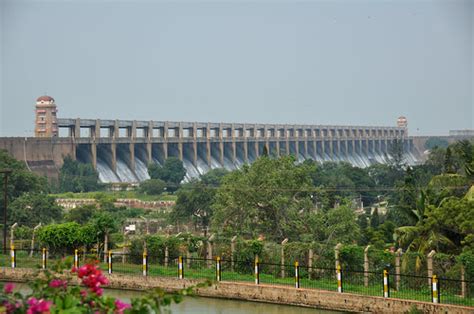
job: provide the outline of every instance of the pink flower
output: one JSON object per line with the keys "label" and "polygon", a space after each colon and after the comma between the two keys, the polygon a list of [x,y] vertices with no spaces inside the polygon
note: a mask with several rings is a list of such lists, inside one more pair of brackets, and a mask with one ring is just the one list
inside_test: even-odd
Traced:
{"label": "pink flower", "polygon": [[12,283],[7,283],[6,285],[5,283],[4,289],[4,293],[8,294],[12,293],[14,288],[15,288],[15,285]]}
{"label": "pink flower", "polygon": [[52,305],[52,301],[47,301],[42,299],[38,300],[33,297],[29,299],[27,303],[28,303],[29,307],[26,313],[27,314],[32,314],[49,313],[51,305]]}
{"label": "pink flower", "polygon": [[121,300],[117,299],[115,302],[116,311],[114,311],[118,314],[123,314],[124,310],[131,308],[131,305],[123,302]]}
{"label": "pink flower", "polygon": [[88,264],[81,267],[77,270],[77,274],[80,279],[82,279],[82,284],[88,287],[93,294],[94,292],[97,296],[101,296],[103,292],[101,285],[108,285],[108,280],[95,265]]}
{"label": "pink flower", "polygon": [[67,282],[63,280],[58,279],[54,279],[49,283],[49,287],[56,288],[67,288]]}

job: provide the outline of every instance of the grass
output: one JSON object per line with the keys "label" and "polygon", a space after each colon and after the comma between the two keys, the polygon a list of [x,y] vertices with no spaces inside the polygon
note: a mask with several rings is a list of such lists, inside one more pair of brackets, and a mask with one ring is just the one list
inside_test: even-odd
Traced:
{"label": "grass", "polygon": [[99,192],[94,192],[74,193],[70,192],[57,194],[51,194],[52,197],[57,198],[85,199],[99,199],[104,198],[117,199],[121,198],[134,199],[138,199],[144,201],[175,201],[177,197],[171,194],[151,195],[147,195],[139,193],[136,191],[101,191]]}
{"label": "grass", "polygon": [[[346,273],[343,277],[343,292],[373,296],[383,296],[383,289],[381,276],[370,276],[368,286],[364,286],[363,273]],[[431,302],[431,291],[426,283],[421,284],[417,281],[413,281],[408,277],[400,282],[400,290],[396,291],[392,286],[390,290],[390,297],[395,298]],[[330,272],[313,274],[310,280],[307,273],[302,273],[300,280],[300,288],[306,288],[333,291],[337,291],[337,282],[334,274]],[[194,260],[189,268],[184,262],[184,277],[191,279],[203,279],[216,280],[214,261],[208,268],[206,261]],[[295,279],[290,271],[286,271],[287,277],[282,278],[269,273],[279,274],[279,267],[273,269],[267,267],[267,273],[261,272],[259,277],[262,284],[267,284],[291,286],[295,286]],[[474,307],[474,300],[473,296],[462,298],[455,289],[441,286],[440,303],[469,306]],[[221,275],[222,281],[249,282],[254,282],[255,278],[250,267],[243,273],[235,271],[230,271],[230,265],[223,264]],[[152,263],[148,265],[148,277],[166,277],[177,278],[177,265],[173,259],[166,267],[160,264]],[[127,261],[123,264],[121,258],[113,261],[113,274],[133,275],[138,277],[142,276],[142,265]],[[37,253],[31,259],[26,252],[17,252],[17,268],[40,268],[41,262],[41,255]],[[11,267],[11,260],[9,255],[0,254],[0,267]],[[107,263],[99,263],[102,270],[106,273],[108,268]],[[51,260],[48,264],[55,262]]]}

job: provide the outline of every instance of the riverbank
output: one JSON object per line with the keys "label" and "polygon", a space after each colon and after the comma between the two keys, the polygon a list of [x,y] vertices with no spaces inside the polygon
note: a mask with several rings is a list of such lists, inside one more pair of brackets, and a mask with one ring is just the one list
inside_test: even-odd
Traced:
{"label": "riverbank", "polygon": [[[196,295],[215,298],[264,302],[277,304],[292,305],[348,312],[367,312],[402,313],[409,312],[414,307],[425,313],[472,313],[473,308],[468,307],[398,299],[378,297],[312,289],[293,288],[293,287],[263,284],[257,285],[251,283],[235,282],[218,282],[209,287],[196,289]],[[109,276],[110,288],[142,291],[157,287],[161,287],[168,291],[173,291],[195,285],[201,281],[195,280],[160,277],[142,277],[113,274]],[[6,280],[24,282],[35,277],[35,271],[28,269],[13,269],[3,268],[0,273],[0,280]]]}

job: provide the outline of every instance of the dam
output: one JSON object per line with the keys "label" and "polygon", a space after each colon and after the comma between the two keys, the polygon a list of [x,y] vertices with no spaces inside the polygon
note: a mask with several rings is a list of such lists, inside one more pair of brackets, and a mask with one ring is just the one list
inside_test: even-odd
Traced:
{"label": "dam", "polygon": [[406,164],[415,164],[420,158],[419,142],[408,136],[407,119],[403,116],[398,118],[396,126],[360,126],[282,124],[187,122],[119,120],[68,118],[57,118],[57,108],[54,98],[46,95],[36,98],[35,125],[35,137],[8,137],[0,138],[0,149],[5,149],[18,160],[22,160],[30,170],[55,179],[66,155],[84,163],[90,163],[98,171],[100,181],[106,183],[135,183],[148,179],[148,165],[153,163],[162,165],[169,156],[181,159],[186,170],[186,180],[198,177],[211,169],[222,168],[233,170],[240,168],[243,164],[252,162],[261,155],[278,156],[293,155],[299,163],[309,159],[320,162],[331,161],[346,161],[357,167],[367,167],[376,163],[387,163],[392,159],[391,148],[395,142],[402,145]]}
{"label": "dam", "polygon": [[101,182],[138,182],[148,179],[147,167],[149,163],[163,164],[168,157],[176,157],[182,160],[187,172],[187,180],[198,176],[214,168],[224,168],[230,170],[238,169],[245,163],[250,163],[263,154],[268,154],[273,156],[292,155],[300,162],[309,159],[319,161],[346,161],[358,167],[366,167],[376,163],[386,163],[391,159],[390,148],[396,140],[402,142],[408,164],[414,164],[417,158],[413,146],[413,141],[408,137],[406,127],[380,127],[356,126],[267,124],[149,121],[82,119],[69,119],[61,118],[56,121],[60,138],[70,139],[72,150],[71,155],[79,161],[92,164],[98,170]]}

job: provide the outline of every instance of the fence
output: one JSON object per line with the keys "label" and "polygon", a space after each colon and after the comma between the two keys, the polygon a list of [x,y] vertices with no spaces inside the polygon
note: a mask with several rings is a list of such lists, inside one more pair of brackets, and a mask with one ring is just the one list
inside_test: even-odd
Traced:
{"label": "fence", "polygon": [[469,306],[474,306],[474,298],[472,294],[474,287],[474,281],[457,280],[441,277],[434,275],[430,277],[407,274],[395,274],[386,269],[382,271],[370,271],[335,268],[323,268],[300,265],[296,262],[292,264],[278,264],[255,260],[240,261],[216,258],[210,259],[193,257],[148,255],[145,251],[142,255],[125,254],[116,252],[96,253],[87,253],[77,250],[69,255],[50,254],[46,249],[36,250],[18,250],[13,248],[9,251],[0,253],[0,266],[10,268],[29,268],[46,269],[59,260],[69,256],[74,266],[79,267],[91,261],[98,263],[103,271],[110,274],[119,274],[139,276],[156,276],[176,278],[206,279],[218,281],[250,282],[258,284],[291,286],[297,288],[305,288],[344,292],[365,295],[376,296]]}

